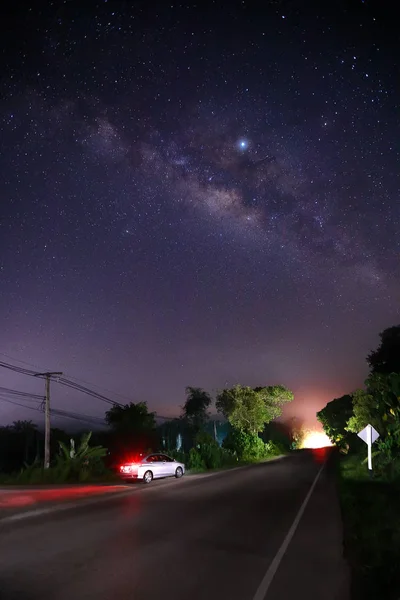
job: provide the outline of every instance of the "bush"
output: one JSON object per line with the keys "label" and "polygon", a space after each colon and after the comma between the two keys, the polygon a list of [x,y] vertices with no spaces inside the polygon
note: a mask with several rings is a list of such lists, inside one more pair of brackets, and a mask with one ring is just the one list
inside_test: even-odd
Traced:
{"label": "bush", "polygon": [[262,459],[268,457],[268,447],[257,434],[249,434],[233,428],[228,434],[223,443],[223,447],[228,450],[241,461],[250,462],[254,462]]}
{"label": "bush", "polygon": [[221,450],[218,444],[210,434],[202,432],[196,435],[195,441],[196,449],[198,452],[207,469],[216,469],[222,467],[222,455]]}
{"label": "bush", "polygon": [[272,456],[279,456],[287,453],[287,450],[284,445],[279,443],[280,442],[274,442],[270,441],[265,443],[265,448],[267,455]]}
{"label": "bush", "polygon": [[182,463],[185,464],[188,462],[188,456],[184,451],[180,450],[173,450],[167,453],[172,458],[173,458],[177,461]]}
{"label": "bush", "polygon": [[196,448],[192,448],[189,453],[189,457],[188,464],[189,469],[198,471],[203,471],[206,469],[206,465],[199,452]]}
{"label": "bush", "polygon": [[344,540],[345,554],[352,570],[352,599],[357,600],[375,600],[379,598],[390,600],[398,600],[400,585],[400,573],[398,567],[400,563],[400,518],[398,508],[398,499],[400,492],[400,481],[390,481],[374,472],[373,477],[369,476],[367,467],[363,462],[365,451],[359,456],[342,456],[338,462],[338,480],[344,527]]}
{"label": "bush", "polygon": [[10,477],[7,483],[26,484],[30,485],[45,484],[79,483],[99,481],[112,481],[116,476],[106,468],[103,459],[106,454],[106,449],[100,446],[90,447],[89,442],[91,437],[91,433],[84,434],[76,451],[73,444],[69,449],[63,442],[59,442],[60,452],[56,457],[54,464],[48,469],[44,469],[41,465],[36,462],[30,465],[26,465],[18,474]]}

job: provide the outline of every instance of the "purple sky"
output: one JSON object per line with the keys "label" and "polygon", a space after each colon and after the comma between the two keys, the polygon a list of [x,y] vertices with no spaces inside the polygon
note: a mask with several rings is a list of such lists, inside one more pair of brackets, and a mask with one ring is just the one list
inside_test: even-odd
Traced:
{"label": "purple sky", "polygon": [[[319,3],[274,2],[260,13],[253,3],[230,2],[225,9],[194,8],[194,4],[98,2],[71,2],[56,7],[47,1],[33,10],[8,7],[1,20],[5,50],[1,71],[0,134],[1,193],[0,206],[0,344],[1,360],[44,370],[61,370],[116,400],[147,401],[151,409],[165,415],[178,415],[186,385],[203,387],[211,392],[238,383],[249,385],[283,384],[294,390],[297,399],[285,411],[315,423],[315,412],[331,399],[361,386],[367,374],[366,354],[379,343],[379,331],[399,322],[399,148],[397,34],[393,15],[381,13],[377,2],[339,2],[325,8]],[[57,407],[101,417],[108,405],[53,384],[53,403]],[[0,385],[41,394],[44,382],[0,369]],[[0,400],[0,423],[41,415]]]}

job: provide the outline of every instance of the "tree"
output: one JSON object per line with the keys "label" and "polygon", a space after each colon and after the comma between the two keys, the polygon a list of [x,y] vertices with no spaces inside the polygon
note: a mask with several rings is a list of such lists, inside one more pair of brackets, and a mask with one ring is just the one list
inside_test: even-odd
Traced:
{"label": "tree", "polygon": [[370,375],[365,382],[366,390],[357,390],[352,394],[353,402],[353,414],[348,421],[347,430],[353,432],[357,433],[367,425],[370,424],[379,432],[381,437],[385,437],[389,426],[396,422],[400,423],[400,374],[393,373],[386,375],[376,373]]}
{"label": "tree", "polygon": [[388,375],[379,373],[375,373],[370,375],[366,381],[366,391],[358,390],[353,396],[354,414],[348,423],[348,431],[358,431],[368,424],[372,424],[381,436],[375,446],[374,455],[377,459],[376,464],[378,471],[385,472],[391,475],[395,473],[400,456],[400,373],[392,373]]}
{"label": "tree", "polygon": [[156,425],[155,418],[155,413],[148,411],[147,405],[144,401],[136,404],[132,403],[123,406],[115,405],[105,413],[105,417],[106,423],[116,432],[123,435],[127,434],[132,436],[144,434],[154,430]]}
{"label": "tree", "polygon": [[317,418],[321,423],[326,434],[333,443],[339,446],[345,446],[351,438],[347,429],[348,420],[353,416],[353,400],[351,395],[345,395],[331,401],[321,410],[317,414]]}
{"label": "tree", "polygon": [[358,433],[369,424],[379,431],[382,431],[382,421],[379,414],[378,414],[376,401],[371,393],[366,390],[358,389],[352,394],[353,408],[353,414],[348,421],[346,429],[350,432]]}
{"label": "tree", "polygon": [[37,425],[30,420],[16,420],[18,421],[14,421],[11,427],[16,433],[29,434],[37,431]]}
{"label": "tree", "polygon": [[183,409],[183,416],[193,429],[194,433],[198,432],[203,428],[208,419],[208,415],[207,411],[212,402],[211,396],[206,391],[201,388],[187,387],[186,390],[186,400]]}
{"label": "tree", "polygon": [[163,448],[166,451],[173,451],[181,449],[187,435],[189,435],[188,426],[187,422],[180,418],[175,418],[161,423],[157,428],[159,441],[159,446]]}
{"label": "tree", "polygon": [[384,422],[393,420],[400,421],[400,373],[393,372],[387,375],[377,373],[370,376],[366,381],[367,389],[376,401],[377,411],[382,415],[382,419]]}
{"label": "tree", "polygon": [[282,407],[285,403],[293,401],[294,397],[293,392],[284,386],[280,385],[273,386],[257,387],[253,390],[262,397],[266,407],[268,416],[267,423],[281,416],[282,412]]}
{"label": "tree", "polygon": [[272,386],[253,388],[245,386],[237,385],[230,389],[224,389],[218,394],[216,404],[217,410],[223,414],[234,428],[249,434],[257,434],[263,430],[266,424],[281,415],[283,403],[293,400],[293,393],[283,386]]}
{"label": "tree", "polygon": [[301,448],[306,434],[306,430],[304,422],[305,421],[295,416],[286,421],[285,425],[290,442],[290,447],[293,451]]}
{"label": "tree", "polygon": [[37,428],[37,425],[30,420],[18,420],[13,422],[12,426],[10,428],[17,446],[20,446],[21,457],[23,457],[23,462],[26,463],[32,462],[35,458],[37,451],[37,441],[40,435]]}
{"label": "tree", "polygon": [[110,465],[115,465],[128,458],[134,452],[146,452],[151,448],[157,444],[155,413],[149,411],[145,402],[138,403],[130,403],[124,406],[114,405],[111,409],[106,412],[105,419],[111,430],[109,440],[107,444],[109,451],[108,461]]}
{"label": "tree", "polygon": [[400,324],[386,329],[380,333],[381,342],[378,348],[370,353],[367,358],[367,361],[370,367],[372,373],[390,374],[391,373],[400,373]]}

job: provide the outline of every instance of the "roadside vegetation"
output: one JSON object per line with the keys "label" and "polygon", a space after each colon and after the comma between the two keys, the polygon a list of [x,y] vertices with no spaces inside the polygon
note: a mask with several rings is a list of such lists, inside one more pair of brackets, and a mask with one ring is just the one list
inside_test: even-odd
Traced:
{"label": "roadside vegetation", "polygon": [[[354,600],[384,598],[388,600],[398,600],[400,587],[400,514],[398,508],[398,500],[400,493],[400,325],[385,330],[380,335],[381,341],[379,347],[367,356],[370,372],[364,388],[330,402],[317,415],[326,433],[342,452],[337,471],[344,525],[346,557],[352,569],[352,596]],[[367,446],[356,436],[367,424],[371,424],[381,436],[373,446],[373,472],[367,472]]]}
{"label": "roadside vegetation", "polygon": [[295,431],[275,422],[281,414],[283,405],[293,399],[293,393],[283,386],[270,386],[253,388],[237,385],[232,388],[220,390],[214,403],[220,417],[211,418],[209,411],[213,403],[211,396],[203,388],[186,387],[186,398],[180,417],[157,424],[157,415],[149,411],[145,402],[112,406],[105,414],[106,430],[97,432],[84,432],[79,436],[72,436],[61,430],[52,430],[51,465],[49,469],[43,469],[43,435],[32,421],[19,421],[10,426],[0,428],[0,484],[28,485],[118,481],[117,470],[120,463],[143,452],[162,451],[185,463],[188,470],[194,472],[227,468],[265,460],[284,454],[297,446],[298,435]]}

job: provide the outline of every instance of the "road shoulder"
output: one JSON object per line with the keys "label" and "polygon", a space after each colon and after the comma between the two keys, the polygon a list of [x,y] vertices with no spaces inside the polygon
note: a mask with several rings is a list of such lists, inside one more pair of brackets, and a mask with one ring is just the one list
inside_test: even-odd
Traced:
{"label": "road shoulder", "polygon": [[337,487],[334,477],[328,465],[322,472],[292,540],[287,550],[266,596],[266,600],[280,600],[295,597],[299,600],[350,600],[350,575],[349,568],[344,558],[343,541],[343,527]]}

